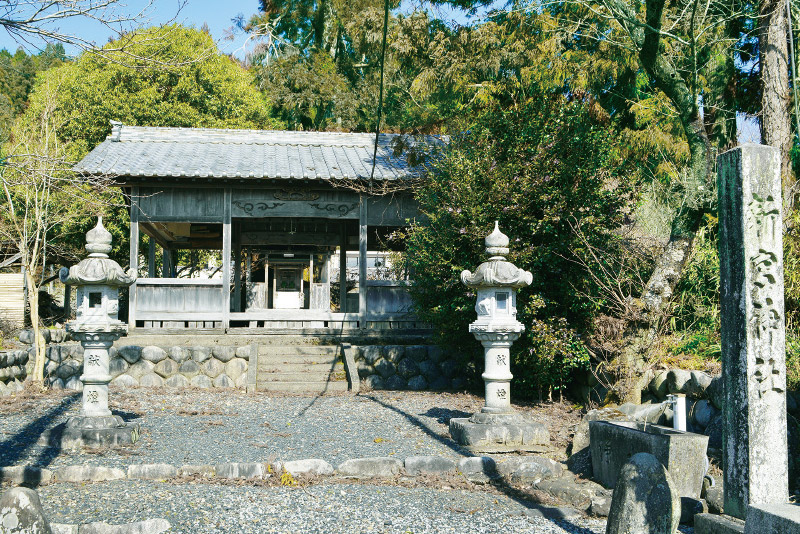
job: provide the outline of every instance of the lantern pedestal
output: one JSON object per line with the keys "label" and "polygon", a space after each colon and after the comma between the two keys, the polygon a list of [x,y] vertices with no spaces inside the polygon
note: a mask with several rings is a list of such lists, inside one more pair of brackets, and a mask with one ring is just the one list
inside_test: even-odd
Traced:
{"label": "lantern pedestal", "polygon": [[510,357],[509,350],[512,344],[519,336],[523,329],[522,324],[506,324],[501,327],[495,327],[502,331],[489,332],[489,328],[477,323],[470,324],[470,330],[484,346],[485,372],[481,375],[485,383],[485,405],[481,411],[468,418],[455,418],[450,420],[449,427],[452,438],[463,447],[471,452],[480,453],[491,453],[521,451],[542,451],[549,443],[549,432],[544,425],[528,420],[512,408],[510,402],[510,382],[513,376],[510,372]]}

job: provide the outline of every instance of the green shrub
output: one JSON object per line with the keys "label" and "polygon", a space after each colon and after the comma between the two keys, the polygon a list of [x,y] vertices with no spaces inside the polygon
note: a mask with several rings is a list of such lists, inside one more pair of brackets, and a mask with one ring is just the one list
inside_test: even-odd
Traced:
{"label": "green shrub", "polygon": [[614,127],[597,120],[591,103],[541,93],[508,110],[490,108],[465,135],[455,139],[433,165],[428,179],[416,193],[427,222],[413,226],[405,235],[406,253],[403,260],[414,281],[411,291],[419,318],[435,326],[443,348],[460,357],[465,368],[472,361],[482,370],[482,348],[468,332],[468,324],[475,319],[475,296],[458,279],[462,269],[474,270],[486,257],[483,240],[498,219],[502,231],[511,238],[509,261],[533,273],[533,285],[518,291],[518,318],[529,330],[511,349],[516,386],[525,397],[537,391],[565,387],[572,370],[587,366],[589,356],[577,334],[586,330],[593,316],[605,306],[596,281],[577,258],[590,247],[617,255],[623,251],[622,240],[616,232],[631,209],[638,168],[619,148]]}

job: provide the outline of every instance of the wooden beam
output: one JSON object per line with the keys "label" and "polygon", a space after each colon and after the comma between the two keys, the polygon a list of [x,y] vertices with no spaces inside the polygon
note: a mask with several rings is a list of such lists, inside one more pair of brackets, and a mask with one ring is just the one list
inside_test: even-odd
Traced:
{"label": "wooden beam", "polygon": [[243,232],[241,235],[241,244],[246,245],[315,245],[320,246],[329,245],[336,242],[337,236],[335,233],[299,233],[290,234],[286,232]]}
{"label": "wooden beam", "polygon": [[230,293],[231,273],[230,269],[231,261],[231,189],[227,186],[224,191],[223,208],[223,239],[222,260],[223,264],[222,269],[223,280],[222,289],[222,311],[223,309],[222,328],[227,329],[230,325]]}
{"label": "wooden beam", "polygon": [[367,196],[363,194],[361,196],[359,210],[359,319],[359,328],[366,328],[367,302],[367,250],[368,232],[367,219],[368,215],[367,208]]}
{"label": "wooden beam", "polygon": [[[131,191],[130,222],[130,268],[138,273],[139,235],[139,210],[138,203],[139,187],[133,187]],[[137,288],[135,281],[129,288],[129,294],[128,317],[129,329],[135,329],[136,325],[136,309],[137,301],[136,296]]]}

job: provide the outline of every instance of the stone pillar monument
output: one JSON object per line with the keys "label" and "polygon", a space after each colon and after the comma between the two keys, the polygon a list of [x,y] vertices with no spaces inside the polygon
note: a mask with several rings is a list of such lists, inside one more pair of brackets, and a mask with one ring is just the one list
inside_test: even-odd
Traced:
{"label": "stone pillar monument", "polygon": [[[773,512],[788,505],[790,514],[800,519],[800,508],[788,504],[788,486],[784,302],[780,159],[777,148],[758,145],[745,145],[719,155],[718,161],[720,281],[722,368],[725,397],[723,439],[724,512],[728,516],[747,521],[743,531],[753,533],[794,532],[798,530],[773,530],[751,513],[765,507]],[[719,516],[703,516],[695,521],[697,534],[733,531],[722,527],[735,523]]]}
{"label": "stone pillar monument", "polygon": [[524,326],[516,318],[516,290],[532,283],[532,274],[519,268],[507,261],[509,239],[500,231],[497,221],[494,230],[485,240],[486,252],[489,256],[488,260],[480,265],[474,274],[464,270],[460,277],[464,284],[477,290],[477,320],[470,324],[469,330],[484,347],[485,368],[482,377],[485,383],[485,404],[481,411],[468,418],[450,419],[450,434],[458,443],[475,452],[496,452],[534,450],[549,442],[549,433],[543,425],[526,420],[511,407],[511,395],[510,348],[524,330]]}
{"label": "stone pillar monument", "polygon": [[136,280],[136,274],[132,269],[126,274],[119,265],[108,257],[111,247],[112,236],[103,226],[101,217],[96,227],[88,232],[86,248],[90,256],[71,268],[62,268],[59,274],[61,282],[77,287],[77,299],[76,320],[66,324],[66,328],[73,338],[81,342],[84,349],[83,373],[80,379],[83,384],[82,415],[69,419],[62,440],[66,444],[81,444],[99,446],[135,442],[138,436],[139,425],[128,425],[118,416],[113,416],[108,407],[108,385],[111,379],[109,372],[109,349],[116,340],[127,333],[128,325],[118,320],[119,301],[118,296],[119,288],[131,285]]}

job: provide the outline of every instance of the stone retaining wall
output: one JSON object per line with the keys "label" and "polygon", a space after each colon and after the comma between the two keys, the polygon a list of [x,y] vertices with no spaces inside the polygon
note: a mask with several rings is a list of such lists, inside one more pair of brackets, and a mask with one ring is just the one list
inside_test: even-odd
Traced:
{"label": "stone retaining wall", "polygon": [[22,390],[24,381],[28,374],[27,363],[32,360],[27,349],[15,350],[0,352],[0,396],[9,395]]}
{"label": "stone retaining wall", "polygon": [[[149,346],[130,345],[110,348],[110,370],[113,385],[155,387],[246,388],[251,355],[257,350],[257,345],[231,346]],[[443,353],[439,347],[426,345],[364,345],[351,347],[361,384],[371,389],[406,390],[443,390],[464,388],[468,383],[461,374],[457,362]],[[46,383],[54,389],[82,390],[80,379],[83,369],[83,349],[79,343],[71,341],[64,330],[43,330],[47,344],[44,374]],[[33,362],[33,347],[0,353],[0,395],[7,395],[20,390]],[[22,331],[19,340],[30,345],[33,340],[31,331]]]}
{"label": "stone retaining wall", "polygon": [[447,357],[439,347],[422,345],[368,345],[356,347],[355,360],[359,376],[363,384],[372,389],[407,390],[434,390],[463,389],[468,382],[458,373],[459,367],[456,361]]}

